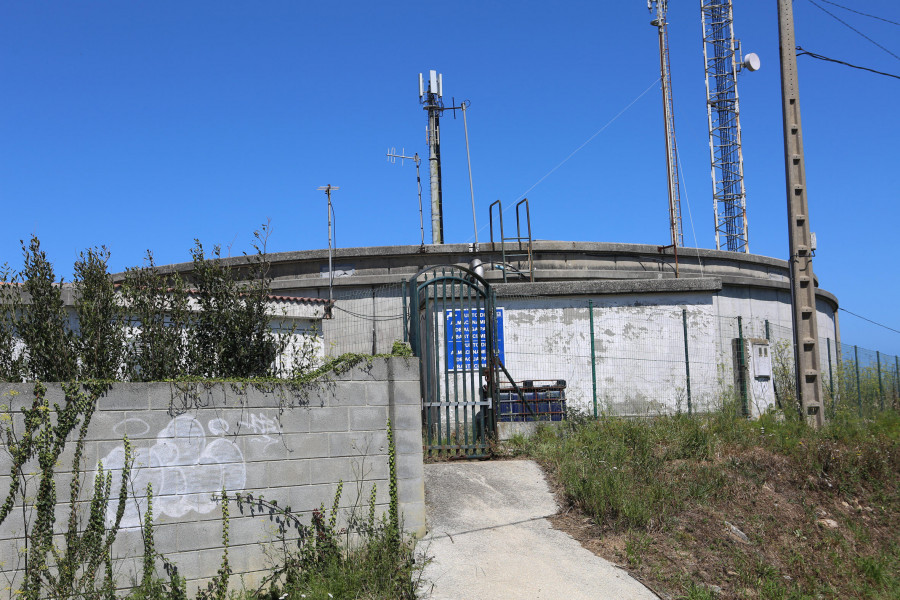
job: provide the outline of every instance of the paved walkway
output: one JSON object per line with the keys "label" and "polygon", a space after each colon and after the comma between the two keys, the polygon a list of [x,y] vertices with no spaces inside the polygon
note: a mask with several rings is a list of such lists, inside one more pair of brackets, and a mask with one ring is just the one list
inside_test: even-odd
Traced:
{"label": "paved walkway", "polygon": [[579,599],[656,600],[656,596],[624,571],[585,549],[569,535],[554,529],[545,517],[556,514],[558,507],[538,465],[532,461],[429,463],[425,468],[426,503],[428,534],[420,545],[433,559],[424,572],[423,597],[435,600]]}

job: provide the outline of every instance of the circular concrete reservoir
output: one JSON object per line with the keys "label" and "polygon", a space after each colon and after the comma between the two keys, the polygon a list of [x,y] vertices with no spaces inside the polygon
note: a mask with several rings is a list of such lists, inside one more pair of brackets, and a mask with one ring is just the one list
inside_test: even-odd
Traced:
{"label": "circular concrete reservoir", "polygon": [[[777,395],[777,373],[792,342],[789,270],[787,261],[762,256],[701,249],[680,248],[676,259],[672,249],[648,245],[587,242],[535,241],[530,248],[525,244],[458,244],[341,248],[333,250],[330,271],[328,249],[268,254],[273,295],[334,299],[333,311],[321,324],[325,354],[390,352],[393,342],[405,338],[408,309],[403,284],[424,268],[437,265],[482,266],[484,279],[493,287],[502,316],[503,361],[516,380],[566,380],[568,407],[634,415],[679,411],[716,409],[729,396],[744,394],[751,414],[765,409]],[[829,362],[835,366],[839,334],[836,296],[822,289],[817,291],[817,319],[824,379],[828,377]],[[189,274],[191,262],[163,267]],[[224,259],[227,264],[240,268],[249,258]],[[758,359],[770,357],[770,367]]]}

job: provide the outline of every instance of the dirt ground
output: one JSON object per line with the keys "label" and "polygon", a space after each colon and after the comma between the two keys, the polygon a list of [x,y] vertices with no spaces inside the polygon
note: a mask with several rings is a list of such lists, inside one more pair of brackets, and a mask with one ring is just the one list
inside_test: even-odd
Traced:
{"label": "dirt ground", "polygon": [[884,580],[896,577],[897,573],[883,573],[897,566],[898,520],[896,486],[875,492],[864,483],[851,490],[842,490],[826,477],[801,476],[788,460],[757,447],[740,453],[715,459],[726,475],[726,485],[703,505],[689,505],[673,518],[640,531],[605,530],[568,503],[558,484],[555,489],[561,506],[567,507],[550,520],[555,527],[570,534],[588,550],[621,566],[663,598],[888,597],[895,588]]}

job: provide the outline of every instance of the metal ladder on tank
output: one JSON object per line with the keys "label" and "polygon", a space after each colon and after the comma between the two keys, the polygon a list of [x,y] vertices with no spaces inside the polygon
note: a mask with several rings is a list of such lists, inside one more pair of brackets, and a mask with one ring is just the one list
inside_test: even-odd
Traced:
{"label": "metal ladder on tank", "polygon": [[[527,279],[534,283],[533,250],[533,242],[531,234],[529,200],[525,198],[516,204],[516,236],[506,237],[504,233],[502,204],[499,199],[490,205],[490,231],[492,253],[497,251],[494,239],[493,219],[494,205],[498,208],[500,233],[499,240],[501,260],[499,266],[492,261],[492,268],[500,268],[503,274],[503,283],[508,282],[508,272],[512,270],[514,275]],[[525,210],[525,218],[527,229],[527,235],[523,236],[521,232],[521,225],[520,208],[524,204]],[[508,252],[508,243],[512,246]],[[518,264],[514,265],[510,261],[514,261]],[[526,267],[522,269],[524,261]]]}

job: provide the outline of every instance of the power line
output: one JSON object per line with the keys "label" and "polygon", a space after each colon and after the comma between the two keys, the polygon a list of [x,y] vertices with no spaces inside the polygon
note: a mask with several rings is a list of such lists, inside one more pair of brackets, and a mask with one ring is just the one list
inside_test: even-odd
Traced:
{"label": "power line", "polygon": [[890,327],[867,318],[848,310],[844,308],[839,308],[839,310],[847,313],[871,323],[896,333],[900,333],[900,330]]}
{"label": "power line", "polygon": [[595,138],[604,131],[615,121],[620,117],[639,100],[650,91],[661,78],[659,78],[655,81],[611,119],[583,143],[573,151],[569,155],[542,177],[533,185],[517,198],[522,199],[531,191],[557,170],[577,153],[591,142]]}
{"label": "power line", "polygon": [[797,56],[801,56],[806,55],[812,58],[829,62],[832,62],[853,68],[866,71],[885,76],[900,79],[900,75],[893,74],[880,71],[866,67],[859,66],[836,59],[829,58],[819,54],[808,51],[799,46],[796,47],[797,52]]}
{"label": "power line", "polygon": [[877,42],[863,33],[829,11],[817,3],[813,0],[809,0],[809,2],[856,33],[892,56],[898,60],[900,60],[900,56],[899,56]]}
{"label": "power line", "polygon": [[[662,78],[657,78],[655,81],[635,98],[604,125],[558,164],[554,167],[523,193],[516,198],[516,201],[524,199],[528,193],[534,189],[557,170],[577,153],[591,142],[595,138],[609,127],[614,122],[619,118],[639,100],[651,90]],[[485,224],[482,228],[478,229],[479,234],[489,227]],[[510,205],[504,212],[512,210]],[[471,241],[471,237],[466,241]]]}
{"label": "power line", "polygon": [[867,13],[865,13],[829,0],[820,0],[826,3],[860,15],[883,21],[892,24],[896,25],[900,25],[900,22],[895,21]]}

